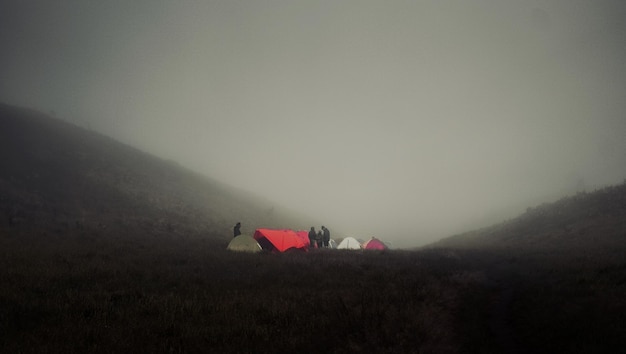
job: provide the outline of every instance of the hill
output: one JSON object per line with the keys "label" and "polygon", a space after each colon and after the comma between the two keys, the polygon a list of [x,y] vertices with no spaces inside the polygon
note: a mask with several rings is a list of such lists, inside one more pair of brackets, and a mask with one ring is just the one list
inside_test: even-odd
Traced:
{"label": "hill", "polygon": [[0,105],[0,330],[0,353],[125,353],[129,352],[178,353],[279,353],[306,352],[355,353],[616,353],[626,346],[626,262],[624,257],[626,184],[581,194],[530,209],[519,217],[494,226],[450,237],[419,251],[370,251],[314,250],[310,252],[240,254],[225,250],[234,220],[241,220],[250,232],[253,225],[300,227],[299,219],[264,200],[95,133],[32,111]]}
{"label": "hill", "polygon": [[429,247],[443,247],[469,249],[515,250],[529,252],[556,252],[576,254],[599,254],[621,252],[626,248],[626,181],[620,185],[608,187],[588,193],[579,193],[554,202],[527,209],[525,213],[516,218],[488,227],[448,237],[428,246]]}
{"label": "hill", "polygon": [[232,187],[184,168],[174,162],[163,160],[99,134],[31,110],[0,104],[0,159],[2,166],[0,173],[0,233],[15,235],[36,234],[59,234],[153,235],[207,237],[220,243],[230,240],[233,224],[241,220],[243,233],[252,233],[255,227],[307,227],[309,221],[304,222],[302,217],[276,206],[270,201]]}
{"label": "hill", "polygon": [[521,353],[529,352],[538,353],[611,353],[623,349],[626,330],[625,310],[626,278],[626,182],[619,185],[604,188],[588,193],[581,193],[532,208],[516,218],[492,226],[443,239],[422,249],[447,254],[463,262],[468,269],[476,269],[486,276],[488,286],[496,291],[490,297],[486,318],[491,338],[498,344],[496,352]]}

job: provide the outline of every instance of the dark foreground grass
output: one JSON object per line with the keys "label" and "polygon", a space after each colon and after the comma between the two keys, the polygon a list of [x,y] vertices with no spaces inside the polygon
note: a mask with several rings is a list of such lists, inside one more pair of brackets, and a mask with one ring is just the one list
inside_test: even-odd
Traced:
{"label": "dark foreground grass", "polygon": [[[524,352],[554,352],[558,347],[568,352],[591,348],[598,352],[607,352],[616,345],[624,344],[624,263],[596,264],[579,264],[576,269],[533,261],[526,263],[518,256],[464,251],[460,253],[443,250],[371,252],[332,251],[276,254],[243,254],[226,252],[223,245],[203,238],[131,237],[98,237],[82,234],[41,237],[0,236],[0,351],[8,353],[99,353],[142,352],[148,353],[265,352],[280,353],[303,352],[351,353],[356,352],[396,353],[495,353],[514,348]],[[585,331],[589,320],[602,327],[573,339],[575,345],[564,346],[566,335]],[[506,300],[499,297],[506,287],[516,290]],[[503,333],[493,329],[494,324],[507,327]],[[511,339],[502,335],[508,331],[515,334]],[[601,303],[593,300],[602,291]]]}
{"label": "dark foreground grass", "polygon": [[5,352],[82,352],[342,352],[453,352],[459,348],[453,313],[458,305],[460,290],[468,285],[455,281],[453,275],[460,271],[452,259],[440,259],[435,266],[416,253],[321,252],[255,255],[231,253],[205,240],[147,239],[98,239],[83,235],[44,240],[36,239],[3,237],[0,270],[0,347]]}
{"label": "dark foreground grass", "polygon": [[626,259],[624,250],[615,254],[577,256],[570,259],[548,262],[544,259],[531,259],[524,266],[525,277],[520,278],[518,295],[519,299],[511,309],[511,320],[517,331],[519,341],[539,353],[565,352],[570,353],[610,353],[623,352],[626,347]]}

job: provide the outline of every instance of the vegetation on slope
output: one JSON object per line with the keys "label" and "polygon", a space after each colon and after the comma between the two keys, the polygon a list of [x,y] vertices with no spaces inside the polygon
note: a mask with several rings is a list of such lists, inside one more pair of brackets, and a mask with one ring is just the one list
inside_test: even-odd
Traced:
{"label": "vegetation on slope", "polygon": [[439,353],[539,353],[572,352],[615,353],[626,346],[625,185],[563,199],[556,203],[533,208],[518,218],[492,227],[449,238],[429,248],[412,251],[361,252],[324,250],[279,254],[238,254],[224,250],[235,216],[245,224],[288,225],[295,219],[273,210],[268,203],[91,132],[24,110],[0,105],[0,267],[0,351],[14,353],[224,352]]}
{"label": "vegetation on slope", "polygon": [[626,182],[620,185],[608,187],[589,193],[581,193],[552,203],[530,208],[521,216],[494,226],[450,237],[434,244],[430,248],[474,255],[471,261],[477,267],[485,270],[496,286],[496,295],[491,312],[492,322],[510,331],[501,347],[519,352],[608,353],[621,350],[626,344],[626,216]]}
{"label": "vegetation on slope", "polygon": [[29,110],[0,105],[0,159],[3,165],[0,171],[0,232],[26,233],[44,230],[48,233],[63,233],[77,229],[112,234],[131,234],[139,232],[155,234],[204,235],[223,243],[229,240],[232,226],[238,221],[243,222],[243,231],[251,233],[256,224],[271,227],[307,227],[309,222],[303,223],[301,218],[267,201],[192,172],[174,163],[157,158],[103,136]]}
{"label": "vegetation on slope", "polygon": [[607,187],[590,193],[582,193],[564,198],[555,202],[527,209],[526,213],[514,219],[486,228],[461,234],[444,239],[430,246],[436,247],[473,248],[477,249],[494,248],[524,249],[549,252],[603,252],[626,247],[626,181],[620,185]]}

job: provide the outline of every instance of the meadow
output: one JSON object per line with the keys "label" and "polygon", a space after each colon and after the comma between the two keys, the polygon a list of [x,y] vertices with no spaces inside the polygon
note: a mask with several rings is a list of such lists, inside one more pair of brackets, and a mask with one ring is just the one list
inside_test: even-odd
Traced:
{"label": "meadow", "polygon": [[225,245],[213,238],[152,236],[106,236],[77,231],[50,235],[1,235],[0,245],[0,350],[7,353],[114,353],[127,352],[174,353],[225,352],[234,353],[267,352],[391,353],[612,352],[626,343],[626,262],[617,255],[589,258],[567,255],[546,255],[511,250],[489,251],[438,249],[407,251],[355,251],[317,250],[306,252],[244,254],[225,251]]}
{"label": "meadow", "polygon": [[2,237],[0,308],[1,346],[5,352],[176,352],[282,352],[305,351],[356,352],[360,351],[411,352],[420,348],[440,352],[451,352],[456,342],[452,312],[459,306],[458,291],[468,285],[453,281],[456,267],[453,260],[439,260],[437,270],[413,253],[321,252],[253,255],[228,252],[208,240],[150,239],[101,239],[84,235],[43,240]]}

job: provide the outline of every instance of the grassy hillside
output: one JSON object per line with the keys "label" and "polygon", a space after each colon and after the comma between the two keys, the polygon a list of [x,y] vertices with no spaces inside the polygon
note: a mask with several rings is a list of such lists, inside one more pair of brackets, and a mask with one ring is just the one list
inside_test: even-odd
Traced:
{"label": "grassy hillside", "polygon": [[501,348],[507,348],[506,352],[565,353],[609,353],[623,350],[626,343],[626,242],[626,182],[620,185],[605,188],[589,193],[581,193],[547,204],[528,209],[523,215],[496,225],[447,238],[427,247],[433,251],[453,254],[483,271],[498,289],[491,301],[490,324]]}
{"label": "grassy hillside", "polygon": [[240,219],[249,233],[254,225],[304,227],[298,219],[267,202],[97,134],[28,110],[0,105],[0,353],[294,353],[617,353],[626,346],[625,184],[530,209],[522,216],[495,226],[448,238],[430,247],[412,251],[361,251],[313,250],[309,252],[241,254],[224,250],[234,222]]}
{"label": "grassy hillside", "polygon": [[620,185],[608,187],[589,193],[581,193],[550,203],[527,209],[525,213],[514,219],[489,227],[453,236],[435,243],[428,247],[445,247],[475,249],[505,249],[525,250],[532,252],[539,252],[587,254],[617,253],[626,250],[626,182]]}
{"label": "grassy hillside", "polygon": [[57,234],[98,232],[102,234],[154,234],[196,236],[208,237],[222,243],[230,239],[233,224],[240,220],[243,225],[242,231],[250,233],[257,227],[307,227],[309,223],[268,201],[197,174],[174,163],[157,158],[98,134],[33,111],[0,105],[0,160],[2,164],[0,171],[0,232],[14,234],[38,232]]}

